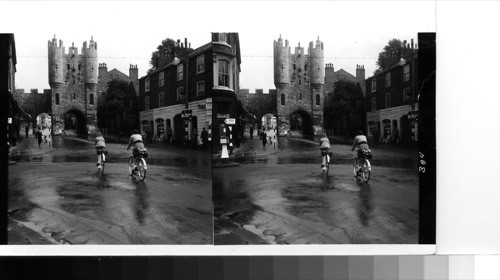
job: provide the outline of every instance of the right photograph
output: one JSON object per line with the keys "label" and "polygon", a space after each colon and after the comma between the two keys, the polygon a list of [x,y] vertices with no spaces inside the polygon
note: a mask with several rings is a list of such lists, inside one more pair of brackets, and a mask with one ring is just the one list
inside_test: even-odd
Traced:
{"label": "right photograph", "polygon": [[[329,34],[315,34],[302,38],[277,33],[270,36],[260,31],[260,44],[257,50],[245,50],[245,43],[254,37],[240,33],[212,33],[214,75],[212,106],[212,194],[214,209],[214,245],[311,244],[435,244],[435,105],[436,33],[384,34],[376,39],[357,39],[339,51],[339,39]],[[258,79],[271,81],[271,88],[254,88],[246,81],[244,85],[240,76],[249,72]],[[274,38],[264,42],[261,38]]]}

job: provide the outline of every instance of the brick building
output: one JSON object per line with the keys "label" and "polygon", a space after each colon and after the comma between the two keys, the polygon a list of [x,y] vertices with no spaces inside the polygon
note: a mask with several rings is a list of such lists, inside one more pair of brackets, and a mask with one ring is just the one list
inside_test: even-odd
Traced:
{"label": "brick building", "polygon": [[[225,118],[236,118],[240,111],[236,96],[239,86],[240,57],[239,50],[239,39],[237,33],[212,33],[212,41],[198,48],[186,51],[186,56],[177,58],[168,64],[139,79],[141,132],[152,137],[165,137],[167,130],[172,130],[173,140],[180,143],[191,139],[192,130],[197,130],[200,135],[204,127],[209,132],[215,152],[220,146],[219,140],[220,138],[219,125],[223,123]],[[241,123],[239,120],[232,133],[236,132]],[[184,44],[180,43],[182,48],[187,48],[188,44],[186,39]]]}
{"label": "brick building", "polygon": [[292,55],[288,41],[281,38],[274,42],[274,82],[276,86],[277,94],[277,119],[280,130],[289,128],[300,130],[305,134],[312,134],[322,129],[323,125],[324,88],[325,76],[323,44],[319,39],[314,43],[310,41],[307,54],[304,53],[304,48],[299,45],[295,47],[295,51]]}
{"label": "brick building", "polygon": [[[405,61],[401,58],[400,62],[384,70],[373,76],[366,79],[367,90],[366,97],[366,127],[367,135],[372,141],[391,142],[400,142],[407,143],[418,140],[418,131],[417,126],[414,121],[418,114],[418,101],[416,97],[418,76],[418,57],[409,61]],[[411,48],[413,49],[413,40]]]}
{"label": "brick building", "polygon": [[15,146],[18,135],[21,128],[21,124],[30,120],[31,116],[20,107],[18,101],[15,97],[15,74],[17,71],[16,67],[17,63],[16,47],[14,34],[0,34],[0,92],[3,102],[1,103],[7,107],[4,107],[4,112],[7,112],[7,134],[1,134],[2,143],[9,141],[9,144]]}

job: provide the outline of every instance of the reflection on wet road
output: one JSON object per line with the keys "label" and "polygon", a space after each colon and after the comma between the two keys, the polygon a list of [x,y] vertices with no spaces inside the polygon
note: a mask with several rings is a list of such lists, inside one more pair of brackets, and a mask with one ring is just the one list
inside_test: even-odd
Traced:
{"label": "reflection on wet road", "polygon": [[369,184],[353,179],[352,160],[353,156],[348,145],[333,145],[334,154],[329,177],[323,177],[321,171],[321,158],[316,144],[293,139],[281,138],[279,153],[268,152],[259,147],[251,150],[247,149],[245,155],[238,159],[241,164],[237,168],[214,169],[213,178],[213,192],[215,223],[215,244],[386,244],[414,244],[418,242],[418,177],[411,151],[396,153],[379,149],[373,151],[378,158],[373,161],[372,177]]}
{"label": "reflection on wet road", "polygon": [[127,164],[130,151],[126,151],[124,144],[107,144],[109,153],[104,174],[97,173],[96,157],[92,142],[81,139],[72,139],[61,137],[59,141],[54,141],[54,147],[30,147],[10,157],[18,163],[9,167],[9,219],[35,231],[53,243],[74,244],[212,244],[212,209],[210,184],[211,158],[210,154],[184,150],[149,148],[147,179],[143,183],[135,176],[129,177]]}

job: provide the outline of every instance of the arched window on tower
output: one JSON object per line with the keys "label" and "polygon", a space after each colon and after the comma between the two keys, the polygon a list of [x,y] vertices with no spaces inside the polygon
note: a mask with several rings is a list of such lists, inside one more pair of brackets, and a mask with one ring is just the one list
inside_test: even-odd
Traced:
{"label": "arched window on tower", "polygon": [[320,95],[318,94],[316,94],[316,105],[320,105]]}
{"label": "arched window on tower", "polygon": [[89,99],[89,104],[92,105],[94,104],[94,95],[92,94],[90,94]]}
{"label": "arched window on tower", "polygon": [[74,92],[74,94],[73,99],[76,100],[76,92]]}
{"label": "arched window on tower", "polygon": [[55,105],[59,105],[59,95],[60,94],[56,93],[55,98]]}
{"label": "arched window on tower", "polygon": [[285,95],[283,94],[281,94],[281,105],[285,105]]}

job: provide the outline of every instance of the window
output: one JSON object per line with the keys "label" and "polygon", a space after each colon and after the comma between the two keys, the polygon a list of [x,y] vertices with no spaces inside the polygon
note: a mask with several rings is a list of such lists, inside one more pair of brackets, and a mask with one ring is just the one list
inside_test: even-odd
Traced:
{"label": "window", "polygon": [[73,99],[76,100],[76,92],[74,92],[74,94]]}
{"label": "window", "polygon": [[197,74],[199,73],[203,73],[204,71],[204,65],[205,67],[204,59],[204,55],[201,55],[197,57]]}
{"label": "window", "polygon": [[179,81],[183,80],[183,64],[178,64],[177,67],[177,81]]}
{"label": "window", "polygon": [[403,91],[403,101],[409,101],[411,99],[411,95],[410,88],[408,87],[406,88],[404,88]]}
{"label": "window", "polygon": [[200,97],[204,97],[205,92],[205,88],[204,81],[200,81],[198,82],[197,83],[197,95],[198,99]]}
{"label": "window", "polygon": [[60,100],[59,99],[59,95],[60,94],[56,93],[55,98],[55,105],[59,105]]}
{"label": "window", "polygon": [[160,93],[159,94],[159,107],[163,107],[164,105],[164,93],[162,92]]}
{"label": "window", "polygon": [[229,62],[225,60],[219,60],[218,65],[218,85],[220,86],[229,87]]}
{"label": "window", "polygon": [[404,83],[405,81],[409,81],[410,77],[410,71],[409,64],[408,64],[403,67],[403,79]]}
{"label": "window", "polygon": [[376,100],[377,102],[376,97],[372,97],[371,102],[371,109],[372,111],[376,111],[377,109],[376,102]]}
{"label": "window", "polygon": [[283,94],[281,94],[281,105],[285,105],[285,95]]}
{"label": "window", "polygon": [[67,64],[67,70],[70,70],[70,64]]}
{"label": "window", "polygon": [[147,78],[145,81],[145,92],[148,92],[150,89],[150,78]]}
{"label": "window", "polygon": [[299,100],[302,100],[302,95],[300,91],[299,96]]}
{"label": "window", "polygon": [[78,65],[78,70],[81,71],[81,64]]}
{"label": "window", "polygon": [[159,75],[159,85],[160,87],[164,86],[164,72],[160,72]]}
{"label": "window", "polygon": [[299,85],[301,85],[301,81],[302,81],[299,77]]}
{"label": "window", "polygon": [[376,84],[376,78],[374,78],[373,80],[372,78],[371,85],[371,92],[375,92],[376,90],[377,85]]}
{"label": "window", "polygon": [[145,110],[149,110],[150,106],[150,99],[149,97],[145,97],[145,104],[144,102],[145,106]]}
{"label": "window", "polygon": [[391,87],[391,73],[389,72],[385,74],[385,87],[388,88],[386,87]]}
{"label": "window", "polygon": [[305,69],[303,70],[307,71],[307,64],[305,64],[304,67]]}
{"label": "window", "polygon": [[296,64],[293,64],[293,70],[296,70]]}
{"label": "window", "polygon": [[316,94],[316,105],[320,105],[320,95],[318,94]]}
{"label": "window", "polygon": [[184,98],[184,87],[178,87],[177,90],[177,101],[183,100]]}
{"label": "window", "polygon": [[92,105],[94,104],[94,95],[92,94],[90,94],[89,99],[89,104]]}
{"label": "window", "polygon": [[386,96],[386,108],[390,108],[391,106],[391,93],[387,93]]}

